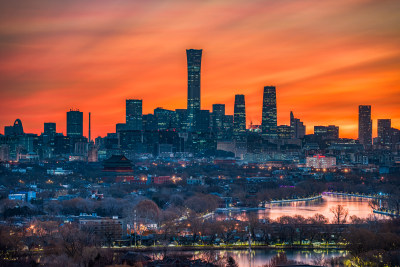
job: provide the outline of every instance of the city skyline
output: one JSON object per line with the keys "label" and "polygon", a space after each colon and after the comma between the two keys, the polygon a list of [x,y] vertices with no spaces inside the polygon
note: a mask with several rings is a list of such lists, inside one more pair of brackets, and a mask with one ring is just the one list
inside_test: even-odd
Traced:
{"label": "city skyline", "polygon": [[[395,1],[377,3],[369,1],[325,1],[310,7],[302,0],[295,3],[259,1],[253,3],[220,1],[216,3],[177,2],[150,8],[147,4],[137,3],[124,6],[100,1],[96,8],[72,1],[67,8],[56,3],[46,2],[46,9],[33,2],[23,6],[13,3],[1,3],[0,52],[3,58],[0,67],[2,105],[0,109],[0,123],[3,133],[3,126],[10,125],[18,118],[22,120],[25,132],[39,133],[43,131],[43,122],[56,122],[58,131],[66,133],[65,112],[71,108],[78,108],[86,114],[92,112],[92,137],[114,131],[116,123],[125,122],[125,99],[143,99],[143,114],[151,113],[157,106],[172,109],[186,108],[187,80],[187,69],[184,49],[192,48],[203,49],[201,81],[202,109],[212,110],[212,104],[226,104],[226,114],[233,114],[234,96],[239,93],[246,96],[246,124],[261,124],[262,92],[264,85],[273,84],[277,89],[278,125],[289,124],[289,112],[293,111],[306,125],[308,134],[313,133],[313,126],[334,124],[340,126],[340,137],[357,138],[358,105],[372,105],[373,137],[377,136],[377,120],[390,118],[392,127],[400,128],[399,89],[399,19],[395,11],[400,5]],[[87,115],[84,119],[84,136],[87,131]]]}
{"label": "city skyline", "polygon": [[[212,110],[201,109],[201,65],[202,49],[186,49],[187,61],[187,109],[165,109],[162,107],[158,107],[153,110],[153,113],[143,114],[143,99],[125,99],[125,123],[115,123],[116,133],[120,130],[145,130],[143,127],[147,119],[143,122],[143,116],[153,116],[156,118],[160,117],[161,121],[157,122],[157,128],[164,130],[170,128],[171,112],[175,113],[178,117],[180,121],[178,126],[182,130],[190,132],[197,131],[207,132],[211,130],[218,135],[218,131],[213,124],[216,114],[213,114],[215,106],[223,106],[223,112],[225,115],[225,104],[216,103],[212,105]],[[299,135],[310,134],[310,130],[302,129],[297,127],[306,127],[300,120],[293,117],[293,110],[290,111],[290,125],[284,124],[278,125],[277,120],[278,115],[277,108],[278,104],[277,99],[276,86],[264,86],[262,100],[262,110],[260,127],[262,135],[270,139],[277,139],[279,134],[278,131],[288,131],[287,135],[297,139],[298,131],[303,131]],[[359,105],[358,118],[358,137],[352,139],[358,139],[363,145],[371,145],[374,137],[383,138],[382,135],[388,135],[385,139],[389,138],[391,126],[387,129],[387,125],[391,124],[391,119],[377,119],[376,135],[373,134],[373,122],[372,118],[371,105]],[[251,129],[255,125],[252,121],[248,123],[246,117],[245,95],[236,93],[234,102],[233,123],[233,138],[240,141],[247,129]],[[83,125],[84,125],[83,113],[78,109],[71,109],[67,111],[66,130],[66,136],[84,137]],[[338,140],[339,136],[339,126],[333,125],[326,126],[322,125],[314,125],[314,130],[311,134],[318,135],[322,132],[330,131],[333,138]],[[4,134],[7,135],[6,130],[17,131],[23,132],[21,120],[17,118],[14,123],[14,126],[4,126]],[[89,110],[88,115],[88,130],[87,134],[89,142],[91,141],[91,113]],[[56,125],[56,122],[49,123],[44,122],[44,129],[40,133],[46,133],[46,128],[51,124]],[[22,129],[15,129],[16,124]],[[385,125],[385,130],[383,130],[383,122]],[[57,132],[55,126],[53,131]],[[299,122],[303,126],[298,126]]]}
{"label": "city skyline", "polygon": [[[374,120],[372,119],[371,105],[358,105],[358,121],[357,130],[358,136],[350,139],[358,140],[363,144],[372,144],[372,138],[378,137],[382,137],[383,131],[387,134],[387,129],[396,128],[391,125],[392,118],[382,118],[376,119],[376,129],[372,127]],[[110,132],[118,132],[119,126],[121,130],[136,130],[143,131],[142,124],[142,116],[146,116],[151,115],[156,116],[157,112],[176,112],[176,116],[179,117],[179,112],[184,110],[185,120],[187,119],[187,109],[175,109],[171,110],[157,107],[147,114],[142,113],[143,99],[126,99],[125,108],[126,117],[124,122],[114,123],[114,129]],[[207,112],[207,124],[211,127],[216,119],[211,115],[220,113],[219,106],[223,106],[223,116],[237,116],[237,121],[233,120],[233,127],[237,137],[238,131],[234,129],[240,128],[239,124],[243,124],[243,120],[246,121],[247,111],[246,113],[245,96],[236,94],[235,97],[233,114],[225,114],[225,108],[226,104],[218,103],[213,104],[211,110],[200,109],[197,114],[199,118],[192,120],[195,121],[205,116],[200,112]],[[67,118],[65,126],[66,136],[70,136],[68,127],[73,127],[75,132],[73,135],[88,137],[91,141],[91,111],[88,112],[88,126],[87,135],[83,129],[85,124],[83,112],[78,109],[71,109],[66,111]],[[325,124],[313,125],[313,129],[303,130],[298,129],[297,123],[301,123],[301,127],[305,127],[308,125],[303,125],[300,119],[293,117],[293,111],[290,111],[290,119],[289,124],[277,124],[277,128],[286,126],[293,127],[293,138],[302,138],[304,134],[297,136],[297,130],[305,131],[305,134],[319,134],[316,129],[324,128],[328,129],[332,127],[336,128],[336,138],[339,138],[339,125]],[[277,113],[276,92],[275,86],[265,86],[263,96],[263,107],[265,100],[270,101],[275,105],[273,113]],[[57,131],[56,125],[59,125],[59,122],[42,121],[43,129],[38,133],[46,133],[46,128],[51,124],[54,128],[54,132],[64,134],[64,131]],[[14,126],[4,125],[4,134],[7,135],[6,128],[20,127],[20,132],[23,133],[22,125],[20,117],[14,120]],[[245,127],[246,130],[251,130],[253,126],[259,126],[263,136],[264,136],[262,123],[256,124],[246,122]],[[271,115],[272,119],[265,115],[265,122],[270,122],[271,125],[275,125],[276,115]],[[79,114],[80,118],[76,118],[70,119],[71,114]],[[217,131],[214,126],[205,131]],[[277,138],[277,133],[276,136],[268,136],[269,140]],[[368,118],[372,120],[368,126],[363,125],[369,121]],[[200,128],[190,130],[186,128],[189,132],[200,130]],[[367,115],[363,115],[366,107]],[[368,142],[364,142],[365,138],[369,138]],[[366,133],[363,133],[365,127],[367,127]],[[383,123],[387,127],[383,130]],[[340,138],[349,138],[341,135]],[[269,92],[272,88],[273,95]],[[181,123],[188,123],[188,121],[183,121]],[[187,98],[189,101],[189,92]],[[165,130],[168,128],[166,124]],[[365,116],[367,119],[365,123]],[[107,132],[103,137],[108,134]]]}

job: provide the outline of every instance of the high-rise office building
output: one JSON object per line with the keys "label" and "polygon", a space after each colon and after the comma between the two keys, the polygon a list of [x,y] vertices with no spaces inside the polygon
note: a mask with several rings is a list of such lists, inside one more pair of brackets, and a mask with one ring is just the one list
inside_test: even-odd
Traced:
{"label": "high-rise office building", "polygon": [[359,108],[359,117],[358,134],[358,138],[360,143],[367,146],[372,144],[372,129],[371,110],[371,106],[369,105],[360,105]]}
{"label": "high-rise office building", "polygon": [[234,122],[233,132],[234,138],[237,140],[243,140],[245,136],[246,132],[246,119],[245,100],[245,96],[243,95],[235,95],[234,112],[234,119],[233,124]]}
{"label": "high-rise office building", "polygon": [[89,112],[88,117],[88,140],[90,144],[92,140],[91,139],[91,112]]}
{"label": "high-rise office building", "polygon": [[4,126],[4,135],[6,136],[10,136],[14,135],[14,127],[12,126]]}
{"label": "high-rise office building", "polygon": [[201,110],[201,92],[200,87],[201,75],[200,77],[201,69],[201,64],[202,50],[189,49],[186,50],[187,58],[188,80],[188,87],[187,110],[187,125],[189,130],[193,130],[195,125],[195,118],[197,110]]}
{"label": "high-rise office building", "polygon": [[233,127],[234,129],[233,117],[235,116],[231,115],[225,115],[223,123],[224,130],[223,135],[223,139],[228,140],[232,140],[233,134]]}
{"label": "high-rise office building", "polygon": [[83,135],[83,113],[78,110],[72,110],[71,108],[71,110],[67,112],[67,136],[72,137],[82,137]]}
{"label": "high-rise office building", "polygon": [[154,109],[154,115],[156,119],[157,130],[161,130],[176,129],[176,115],[175,111],[171,110],[169,110],[158,107],[159,108]]}
{"label": "high-rise office building", "polygon": [[177,129],[178,131],[183,132],[187,131],[187,109],[176,109],[175,111],[176,115]]}
{"label": "high-rise office building", "polygon": [[55,142],[56,130],[56,123],[52,122],[45,122],[44,125],[44,130],[42,135],[41,136],[41,140],[43,145],[42,148],[43,157],[46,158],[51,158],[53,155]]}
{"label": "high-rise office building", "polygon": [[390,145],[391,143],[392,136],[391,119],[378,119],[377,123],[378,127],[378,138],[380,143],[384,145]]}
{"label": "high-rise office building", "polygon": [[157,129],[157,119],[155,115],[153,114],[146,114],[144,115],[143,116],[143,130],[148,131],[156,131]]}
{"label": "high-rise office building", "polygon": [[292,127],[288,125],[279,125],[281,126],[277,126],[277,135],[279,139],[291,139],[292,137]]}
{"label": "high-rise office building", "polygon": [[122,131],[126,130],[126,123],[117,123],[116,126],[116,131],[114,132],[119,133],[117,132]]}
{"label": "high-rise office building", "polygon": [[126,102],[126,129],[129,130],[142,130],[142,124],[143,126],[142,119],[142,100],[132,99],[127,99]]}
{"label": "high-rise office building", "polygon": [[225,110],[225,105],[223,104],[213,104],[212,107],[212,129],[217,139],[222,139],[223,137],[224,126]]}
{"label": "high-rise office building", "polygon": [[44,123],[44,135],[45,135],[51,138],[55,138],[54,137],[56,134],[56,123],[52,122],[46,122],[48,123]]}
{"label": "high-rise office building", "polygon": [[276,94],[276,90],[275,86],[265,86],[264,89],[263,97],[262,118],[262,132],[263,136],[269,139],[273,139],[277,138],[277,115]]}
{"label": "high-rise office building", "polygon": [[339,138],[339,126],[331,125],[327,126],[314,126],[314,135],[321,137],[323,139],[327,139],[334,140]]}
{"label": "high-rise office building", "polygon": [[5,126],[4,129],[4,135],[8,136],[15,135],[23,135],[24,133],[22,123],[20,119],[16,119],[13,125],[14,126]]}
{"label": "high-rise office building", "polygon": [[210,132],[210,114],[209,110],[198,110],[196,113],[195,127],[196,131],[201,132]]}
{"label": "high-rise office building", "polygon": [[294,117],[292,110],[290,113],[290,125],[292,128],[292,138],[299,139],[304,137],[306,133],[306,127],[303,122],[299,119]]}

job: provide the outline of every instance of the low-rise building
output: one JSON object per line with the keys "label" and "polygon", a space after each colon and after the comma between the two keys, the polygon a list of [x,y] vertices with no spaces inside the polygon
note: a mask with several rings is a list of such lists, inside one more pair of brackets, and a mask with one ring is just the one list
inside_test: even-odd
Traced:
{"label": "low-rise building", "polygon": [[336,158],[334,157],[328,157],[321,155],[315,155],[312,157],[307,157],[306,162],[307,167],[310,167],[318,169],[327,169],[336,166]]}

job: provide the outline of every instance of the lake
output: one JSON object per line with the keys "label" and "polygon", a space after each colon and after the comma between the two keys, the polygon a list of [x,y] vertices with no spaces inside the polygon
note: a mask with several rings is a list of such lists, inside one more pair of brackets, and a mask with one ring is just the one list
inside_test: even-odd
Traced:
{"label": "lake", "polygon": [[[349,210],[348,218],[354,215],[360,218],[367,218],[371,216],[375,216],[378,218],[384,218],[384,216],[374,214],[372,209],[369,204],[371,199],[355,197],[323,195],[322,198],[314,200],[308,201],[291,202],[287,203],[273,204],[268,205],[269,208],[257,211],[259,219],[276,219],[282,216],[288,216],[301,215],[307,218],[312,216],[317,213],[322,214],[331,221],[333,220],[333,214],[330,209],[340,204]],[[247,220],[246,212],[219,212],[213,217],[218,220],[223,220],[230,217],[240,220]]]}
{"label": "lake", "polygon": [[[234,258],[239,267],[251,266],[254,267],[260,267],[268,263],[276,255],[284,250],[272,249],[253,249],[250,258],[250,253],[246,250],[215,250],[209,251],[205,250],[197,251],[190,251],[174,252],[181,255],[192,255],[192,259],[201,259],[205,260],[226,259],[230,256]],[[295,249],[289,249],[285,251],[287,259],[307,264],[316,264],[314,265],[322,264],[321,260],[330,259],[337,257],[345,256],[349,253],[345,250],[327,249],[299,250]],[[155,256],[156,258],[160,258],[161,253],[148,254],[149,257]]]}

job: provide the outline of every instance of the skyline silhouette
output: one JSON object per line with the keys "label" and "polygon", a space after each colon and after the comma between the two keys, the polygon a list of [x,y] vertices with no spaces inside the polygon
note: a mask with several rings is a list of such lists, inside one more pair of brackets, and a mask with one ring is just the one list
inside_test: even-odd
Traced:
{"label": "skyline silhouette", "polygon": [[0,109],[0,126],[9,125],[17,118],[21,119],[27,132],[41,133],[44,121],[55,121],[59,129],[65,129],[65,111],[71,108],[78,108],[85,113],[92,112],[92,136],[98,136],[113,131],[116,123],[125,121],[125,99],[143,99],[143,114],[151,113],[154,108],[181,109],[187,107],[187,68],[184,50],[190,48],[203,49],[201,84],[202,97],[201,108],[211,110],[214,103],[226,103],[226,114],[233,114],[234,98],[236,94],[245,94],[247,124],[261,124],[263,86],[272,84],[277,87],[278,125],[289,124],[291,109],[307,126],[307,133],[312,133],[312,126],[334,124],[340,126],[341,137],[357,138],[358,105],[372,105],[373,135],[376,136],[377,119],[391,118],[393,127],[400,128],[399,88],[400,52],[400,19],[396,11],[400,6],[398,1],[355,1],[315,1],[312,6],[309,1],[284,2],[268,1],[228,1],[206,2],[178,1],[167,3],[118,2],[98,1],[96,7],[76,1],[61,4],[53,1],[20,4],[9,2],[0,2],[0,53],[2,57],[0,64],[0,94],[2,101]]}

